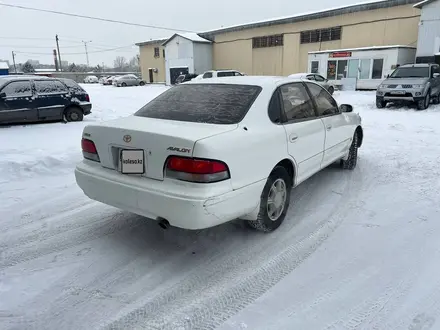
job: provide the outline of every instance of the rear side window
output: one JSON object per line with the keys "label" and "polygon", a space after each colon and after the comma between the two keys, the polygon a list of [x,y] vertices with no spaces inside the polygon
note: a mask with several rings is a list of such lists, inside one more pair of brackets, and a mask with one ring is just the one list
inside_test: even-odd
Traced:
{"label": "rear side window", "polygon": [[7,85],[2,89],[0,91],[5,93],[7,97],[23,97],[32,96],[31,86],[29,81],[15,81],[17,82],[12,82]]}
{"label": "rear side window", "polygon": [[283,85],[280,89],[285,113],[287,121],[298,120],[302,120],[316,118],[316,116],[313,105],[305,87],[302,83],[295,83],[291,84]]}
{"label": "rear side window", "polygon": [[213,73],[211,72],[206,72],[203,76],[203,78],[212,78],[213,77]]}
{"label": "rear side window", "polygon": [[76,82],[72,80],[66,80],[68,79],[62,81],[64,82],[64,83],[72,92],[77,93],[85,93],[85,90],[80,87]]}
{"label": "rear side window", "polygon": [[260,86],[242,85],[216,84],[191,84],[187,85],[178,85],[169,89],[154,99],[139,110],[135,115],[136,116],[168,120],[217,124],[234,124],[240,122],[244,117],[261,90]]}
{"label": "rear side window", "polygon": [[236,74],[233,72],[218,72],[217,75],[217,77],[224,77],[233,76]]}
{"label": "rear side window", "polygon": [[67,92],[67,88],[59,81],[55,80],[42,80],[40,81],[36,80],[35,82],[34,80],[36,90],[38,94],[56,94],[63,93]]}

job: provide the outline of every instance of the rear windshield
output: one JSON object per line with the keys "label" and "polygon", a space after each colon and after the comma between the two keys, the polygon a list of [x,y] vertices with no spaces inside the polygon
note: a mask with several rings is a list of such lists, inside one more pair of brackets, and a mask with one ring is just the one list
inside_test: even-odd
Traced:
{"label": "rear windshield", "polygon": [[393,78],[429,78],[429,68],[427,67],[409,67],[407,68],[399,68],[394,71],[391,75],[390,77]]}
{"label": "rear windshield", "polygon": [[134,114],[135,116],[178,121],[195,122],[217,124],[234,124],[240,122],[244,117],[261,90],[260,86],[242,85],[218,84],[190,84],[186,85],[179,85],[169,89],[147,104]]}
{"label": "rear windshield", "polygon": [[85,90],[79,86],[76,82],[70,79],[59,79],[65,84],[66,84],[69,89],[70,90],[75,93],[85,93]]}

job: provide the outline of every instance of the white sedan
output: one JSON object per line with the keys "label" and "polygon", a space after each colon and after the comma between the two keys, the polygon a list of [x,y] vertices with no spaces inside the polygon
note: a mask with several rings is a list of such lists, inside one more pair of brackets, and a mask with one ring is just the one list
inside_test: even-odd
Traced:
{"label": "white sedan", "polygon": [[338,105],[331,95],[317,83],[282,77],[266,77],[244,76],[188,82],[171,88],[148,103],[132,116],[85,127],[82,138],[83,161],[77,165],[75,172],[77,183],[89,198],[159,221],[164,229],[170,225],[193,230],[211,227],[239,218],[247,221],[251,227],[268,233],[279,227],[285,218],[289,205],[291,189],[337,160],[343,169],[354,169],[357,161],[357,153],[363,139],[361,120],[350,105]]}

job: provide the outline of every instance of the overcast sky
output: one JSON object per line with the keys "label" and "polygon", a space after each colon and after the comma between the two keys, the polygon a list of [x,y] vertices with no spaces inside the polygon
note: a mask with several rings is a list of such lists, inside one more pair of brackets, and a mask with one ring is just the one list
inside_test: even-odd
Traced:
{"label": "overcast sky", "polygon": [[[16,51],[16,63],[24,62],[29,59],[38,60],[42,63],[53,63],[52,51],[55,45],[55,35],[59,34],[62,59],[79,64],[86,64],[84,46],[81,41],[92,41],[88,44],[90,65],[100,64],[111,65],[116,56],[133,57],[138,51],[138,47],[129,45],[155,38],[169,36],[173,32],[164,30],[130,26],[25,10],[0,6],[0,59],[12,61],[11,51]],[[218,1],[202,0],[124,0],[120,1],[100,0],[0,0],[0,2],[98,17],[200,32],[213,29],[260,20],[299,14],[305,12],[326,9],[330,7],[342,6],[359,2],[359,0],[309,0],[305,1],[295,0],[269,0],[265,1],[247,0],[222,0]],[[116,51],[99,52],[105,49],[128,46]]]}

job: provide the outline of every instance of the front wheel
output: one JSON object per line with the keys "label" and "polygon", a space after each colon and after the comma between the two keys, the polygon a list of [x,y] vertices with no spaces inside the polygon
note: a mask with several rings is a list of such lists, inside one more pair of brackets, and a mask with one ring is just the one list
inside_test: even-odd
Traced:
{"label": "front wheel", "polygon": [[432,99],[432,103],[436,105],[440,103],[440,91],[438,95],[437,95],[433,98]]}
{"label": "front wheel", "polygon": [[341,162],[341,166],[343,169],[352,170],[356,168],[358,155],[358,134],[356,131],[353,137],[352,143],[349,150],[349,154],[347,160],[342,159]]}
{"label": "front wheel", "polygon": [[376,107],[379,109],[385,108],[387,104],[387,102],[382,100],[383,99],[376,98]]}
{"label": "front wheel", "polygon": [[424,99],[417,102],[416,105],[418,110],[424,110],[428,108],[430,103],[430,95],[431,91],[428,91]]}
{"label": "front wheel", "polygon": [[256,221],[248,221],[249,226],[257,230],[268,233],[273,231],[281,225],[285,218],[289,206],[291,189],[292,187],[292,179],[286,169],[281,166],[277,166],[270,175],[262,192],[260,203],[260,210]]}
{"label": "front wheel", "polygon": [[144,80],[143,82],[142,80],[139,84],[140,86],[144,86],[145,84]]}
{"label": "front wheel", "polygon": [[124,81],[121,85],[122,87],[126,87],[127,85]]}

